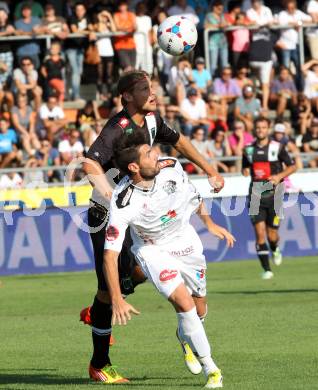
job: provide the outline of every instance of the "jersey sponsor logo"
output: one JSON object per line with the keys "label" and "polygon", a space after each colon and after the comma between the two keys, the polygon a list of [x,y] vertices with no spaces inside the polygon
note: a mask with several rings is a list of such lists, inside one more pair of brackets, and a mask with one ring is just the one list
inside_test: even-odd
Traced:
{"label": "jersey sponsor logo", "polygon": [[266,161],[262,162],[254,162],[253,164],[254,180],[264,180],[268,179],[271,175],[271,169],[270,162]]}
{"label": "jersey sponsor logo", "polygon": [[119,231],[118,230],[115,226],[111,225],[109,225],[106,231],[106,240],[111,242],[116,240],[117,239],[119,235]]}
{"label": "jersey sponsor logo", "polygon": [[160,217],[161,222],[165,225],[169,223],[175,219],[177,215],[176,211],[174,210],[169,210],[166,214]]}
{"label": "jersey sponsor logo", "polygon": [[161,160],[159,161],[159,165],[160,169],[162,169],[168,167],[174,167],[176,164],[176,160],[170,159],[164,159],[166,160]]}
{"label": "jersey sponsor logo", "polygon": [[159,280],[162,282],[166,282],[171,280],[175,278],[177,276],[178,272],[177,270],[172,270],[166,269],[162,271],[159,276]]}
{"label": "jersey sponsor logo", "polygon": [[205,269],[201,269],[201,270],[196,272],[196,277],[198,281],[203,280],[205,277]]}
{"label": "jersey sponsor logo", "polygon": [[119,125],[124,129],[128,126],[129,122],[129,121],[126,117],[122,117],[118,122]]}
{"label": "jersey sponsor logo", "polygon": [[193,253],[194,252],[194,248],[192,245],[188,247],[187,248],[178,250],[170,251],[169,254],[173,256],[178,257],[186,256]]}
{"label": "jersey sponsor logo", "polygon": [[169,195],[176,192],[176,183],[177,185],[176,181],[172,180],[168,180],[168,181],[164,183],[163,188],[164,191]]}

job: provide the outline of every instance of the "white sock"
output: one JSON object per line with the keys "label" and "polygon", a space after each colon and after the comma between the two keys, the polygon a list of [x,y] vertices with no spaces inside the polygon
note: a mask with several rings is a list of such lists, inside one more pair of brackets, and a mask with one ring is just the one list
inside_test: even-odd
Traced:
{"label": "white sock", "polygon": [[203,370],[206,375],[217,370],[219,370],[211,357],[211,350],[203,325],[201,321],[196,312],[196,308],[192,308],[189,312],[177,313],[179,326],[179,331],[181,338],[187,342],[190,346],[192,350],[197,356],[203,367]]}

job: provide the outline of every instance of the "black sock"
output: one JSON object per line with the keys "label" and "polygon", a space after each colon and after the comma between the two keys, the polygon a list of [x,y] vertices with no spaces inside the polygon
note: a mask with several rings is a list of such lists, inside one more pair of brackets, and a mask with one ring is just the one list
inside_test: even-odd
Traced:
{"label": "black sock", "polygon": [[270,241],[269,239],[269,245],[272,252],[275,252],[278,246],[278,242],[276,241]]}
{"label": "black sock", "polygon": [[106,364],[111,364],[109,356],[109,344],[111,332],[111,324],[112,312],[110,304],[106,304],[101,302],[95,296],[94,302],[91,308],[92,335],[94,352],[91,360],[91,364],[94,368],[99,369],[103,368]]}
{"label": "black sock", "polygon": [[256,248],[257,254],[261,263],[262,267],[263,267],[264,271],[271,271],[269,261],[269,251],[268,247],[266,243],[262,244],[256,244]]}

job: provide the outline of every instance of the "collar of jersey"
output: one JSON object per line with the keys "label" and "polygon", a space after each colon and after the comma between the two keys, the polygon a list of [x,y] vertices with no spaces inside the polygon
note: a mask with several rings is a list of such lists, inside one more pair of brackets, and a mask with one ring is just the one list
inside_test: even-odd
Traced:
{"label": "collar of jersey", "polygon": [[153,192],[154,189],[156,184],[156,178],[155,176],[153,184],[151,188],[147,188],[139,187],[140,186],[133,184],[131,181],[131,185],[137,190],[144,193],[148,193]]}

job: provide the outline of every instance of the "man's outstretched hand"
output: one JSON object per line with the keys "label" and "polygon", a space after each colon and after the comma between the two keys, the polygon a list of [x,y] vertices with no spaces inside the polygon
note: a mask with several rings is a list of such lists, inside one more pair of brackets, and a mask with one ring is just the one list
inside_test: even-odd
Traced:
{"label": "man's outstretched hand", "polygon": [[224,178],[220,175],[218,174],[214,176],[210,176],[209,175],[208,180],[211,186],[212,187],[214,192],[216,193],[220,192],[223,188],[225,183],[224,182]]}
{"label": "man's outstretched hand", "polygon": [[119,325],[126,325],[128,320],[131,320],[131,316],[130,313],[137,315],[141,313],[133,307],[133,306],[128,303],[122,298],[118,301],[114,302],[112,302],[112,325],[118,324]]}

